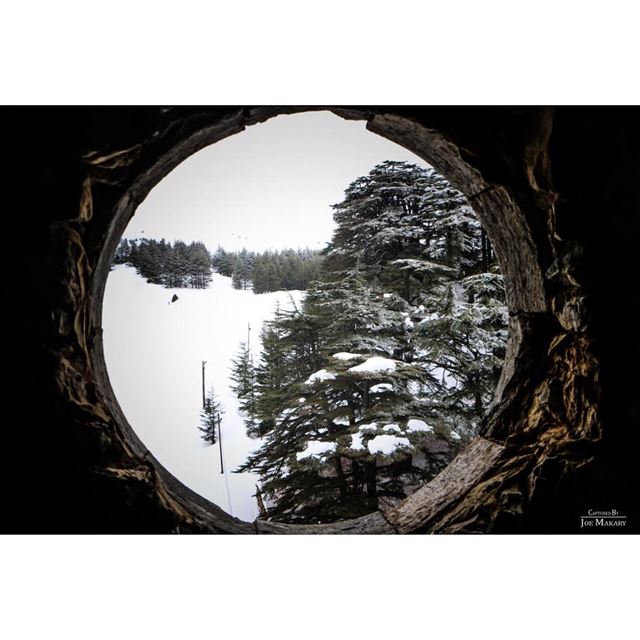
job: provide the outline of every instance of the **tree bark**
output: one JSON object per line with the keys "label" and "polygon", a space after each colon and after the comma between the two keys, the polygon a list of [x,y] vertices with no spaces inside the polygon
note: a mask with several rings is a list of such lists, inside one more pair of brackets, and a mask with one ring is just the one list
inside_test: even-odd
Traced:
{"label": "tree bark", "polygon": [[378,508],[377,479],[377,465],[375,461],[366,463],[366,475],[367,497],[367,502],[369,507],[376,509]]}

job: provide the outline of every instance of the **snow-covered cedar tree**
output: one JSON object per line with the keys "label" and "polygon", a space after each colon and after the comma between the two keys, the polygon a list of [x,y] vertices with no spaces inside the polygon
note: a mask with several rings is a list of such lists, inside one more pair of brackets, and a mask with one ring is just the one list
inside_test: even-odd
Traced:
{"label": "snow-covered cedar tree", "polygon": [[320,522],[355,516],[392,506],[442,469],[477,431],[481,416],[491,398],[504,350],[506,323],[503,286],[487,241],[466,199],[435,171],[402,162],[385,162],[349,185],[343,201],[333,207],[337,226],[317,281],[311,284],[301,309],[278,313],[264,328],[261,361],[256,372],[256,416],[265,442],[241,468],[259,474],[268,517],[291,522]]}

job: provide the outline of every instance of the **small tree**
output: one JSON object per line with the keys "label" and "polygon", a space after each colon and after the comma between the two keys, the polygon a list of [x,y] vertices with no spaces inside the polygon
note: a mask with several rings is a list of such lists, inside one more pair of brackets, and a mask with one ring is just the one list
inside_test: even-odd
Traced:
{"label": "small tree", "polygon": [[224,413],[222,406],[212,387],[207,394],[204,407],[201,411],[201,415],[200,419],[201,425],[198,427],[202,438],[205,442],[211,445],[216,444],[222,417]]}
{"label": "small tree", "polygon": [[256,399],[255,388],[255,370],[250,348],[247,343],[241,343],[239,352],[235,359],[232,360],[232,369],[231,378],[233,382],[232,389],[238,398],[240,403],[240,409],[246,417],[245,421],[247,432],[250,437],[256,437],[260,435],[256,425],[255,414],[256,409],[255,406]]}

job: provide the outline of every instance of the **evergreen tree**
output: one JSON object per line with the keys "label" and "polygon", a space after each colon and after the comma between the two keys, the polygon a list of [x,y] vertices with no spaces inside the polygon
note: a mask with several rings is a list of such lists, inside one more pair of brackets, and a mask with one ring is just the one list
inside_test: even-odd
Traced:
{"label": "evergreen tree", "polygon": [[114,265],[121,264],[125,264],[129,261],[130,251],[129,240],[122,238],[117,248],[112,262]]}
{"label": "evergreen tree", "polygon": [[[334,207],[337,227],[318,278],[310,287],[302,309],[279,314],[265,328],[261,363],[258,373],[256,410],[266,442],[242,468],[260,474],[269,517],[295,522],[328,521],[390,506],[442,469],[462,444],[476,433],[479,420],[490,399],[504,349],[506,322],[501,278],[487,261],[490,254],[478,223],[464,198],[438,173],[401,162],[385,162],[347,188],[344,201]],[[292,285],[295,261],[287,254],[271,272]],[[270,256],[255,262],[260,276],[254,288],[267,286]]]}
{"label": "evergreen tree", "polygon": [[225,251],[220,245],[218,247],[212,258],[212,266],[218,273],[226,277],[232,277],[233,272],[235,265],[237,254]]}
{"label": "evergreen tree", "polygon": [[188,247],[187,254],[187,273],[190,286],[194,288],[205,288],[211,283],[211,258],[205,246],[202,242],[194,242]]}
{"label": "evergreen tree", "polygon": [[258,255],[252,276],[252,289],[255,294],[261,294],[269,291],[269,276],[266,264],[260,255],[259,257]]}
{"label": "evergreen tree", "polygon": [[294,314],[277,307],[274,320],[264,323],[260,335],[262,350],[260,360],[255,370],[255,415],[259,435],[263,435],[271,430],[291,390],[290,386],[302,375],[301,371],[307,371],[312,364],[304,361],[294,361],[294,353],[308,353],[304,348],[301,352],[295,343],[296,335],[293,331]]}
{"label": "evergreen tree", "polygon": [[156,284],[160,284],[163,270],[162,257],[159,251],[157,243],[154,241],[144,239],[138,244],[137,259],[137,265],[140,275],[146,279],[148,283]]}
{"label": "evergreen tree", "polygon": [[259,431],[257,427],[256,414],[256,377],[250,348],[247,343],[241,343],[239,353],[232,361],[232,368],[231,379],[233,382],[232,389],[240,401],[240,408],[245,417],[245,421],[247,433],[250,437],[259,437]]}
{"label": "evergreen tree", "polygon": [[251,267],[247,253],[244,250],[244,252],[236,256],[232,276],[232,286],[236,289],[240,289],[244,290],[248,288],[251,278]]}
{"label": "evergreen tree", "polygon": [[432,308],[432,312],[422,319],[416,330],[416,359],[429,372],[432,393],[440,420],[449,423],[455,432],[469,438],[476,434],[482,417],[490,401],[499,377],[504,357],[507,333],[507,312],[504,300],[504,289],[502,277],[496,273],[478,273],[449,283],[440,300]]}
{"label": "evergreen tree", "polygon": [[211,445],[216,444],[222,417],[224,413],[222,406],[212,387],[206,394],[205,405],[201,412],[199,431],[201,432],[201,436],[204,441]]}

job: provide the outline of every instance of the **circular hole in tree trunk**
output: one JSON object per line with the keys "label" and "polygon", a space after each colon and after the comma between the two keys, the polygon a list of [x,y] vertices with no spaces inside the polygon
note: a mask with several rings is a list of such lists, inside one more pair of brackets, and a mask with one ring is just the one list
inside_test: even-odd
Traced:
{"label": "circular hole in tree trunk", "polygon": [[[308,390],[297,408],[290,397],[279,409],[276,422],[284,422],[284,412],[316,414],[319,397],[334,395],[326,432],[316,422],[291,444],[290,456],[309,475],[316,467],[320,485],[343,478],[331,491],[353,493],[339,510],[323,508],[315,518],[312,501],[302,517],[293,508],[277,516],[278,492],[263,496],[262,503],[277,513],[271,518],[310,523],[357,518],[362,530],[386,530],[386,514],[403,506],[402,497],[431,479],[479,430],[499,370],[507,328],[498,327],[499,277],[491,240],[499,246],[503,237],[491,226],[496,207],[513,205],[484,190],[480,177],[462,161],[456,149],[433,131],[423,131],[400,119],[372,119],[370,128],[400,142],[420,156],[365,133],[373,150],[361,150],[363,127],[325,113],[288,116],[289,121],[299,120],[316,138],[278,131],[279,119],[255,128],[267,133],[252,148],[236,144],[249,133],[229,138],[183,161],[201,148],[239,131],[238,123],[230,121],[206,127],[180,139],[139,174],[115,209],[115,219],[103,251],[96,294],[100,294],[119,237],[135,239],[136,258],[119,256],[137,267],[117,266],[108,281],[103,314],[104,340],[112,391],[98,344],[97,353],[104,390],[131,446],[155,466],[169,494],[192,510],[208,512],[217,526],[232,531],[243,526],[223,515],[209,500],[240,520],[253,521],[260,508],[253,495],[260,476],[234,473],[253,444],[243,435],[249,415],[238,415],[238,399],[228,392],[231,358],[252,324],[254,359],[259,362],[259,326],[289,294],[261,292],[258,297],[244,289],[254,277],[252,273],[234,289],[229,275],[215,274],[212,287],[179,264],[178,253],[187,261],[200,250],[189,243],[202,240],[212,250],[219,244],[231,251],[316,247],[331,239],[330,205],[345,200],[335,189],[336,175],[342,190],[385,160],[414,161],[423,167],[415,176],[430,175],[433,183],[397,198],[395,213],[391,198],[368,223],[371,233],[357,250],[369,254],[367,265],[358,263],[351,292],[364,285],[369,303],[378,294],[380,301],[365,312],[389,315],[395,325],[395,345],[368,344],[343,349],[323,347],[324,358],[295,379]],[[204,407],[212,383],[223,403],[222,440],[207,448],[199,438],[204,372]],[[273,141],[281,158],[294,159],[297,171],[263,172],[266,183],[254,184],[244,172],[252,154],[265,154],[274,165]],[[489,234],[473,221],[467,201],[453,205],[458,193],[434,173],[423,173],[428,161],[440,169],[481,208]],[[507,270],[507,299],[512,303],[535,286],[512,267]],[[290,216],[264,204],[267,188],[287,195]],[[398,186],[398,179],[384,183],[384,172],[408,173],[400,164],[378,167],[379,194]],[[442,212],[418,230],[402,221],[416,224],[421,206]],[[440,205],[419,204],[437,184],[447,196]],[[200,208],[210,224],[190,220],[185,211]],[[387,249],[381,278],[372,251]],[[257,214],[253,221],[243,221],[238,200]],[[315,213],[307,200],[310,185],[319,188]],[[203,184],[227,198],[208,203]],[[332,391],[332,376],[337,385],[352,384],[350,393]],[[213,150],[220,155],[217,167],[204,157]],[[316,134],[328,123],[335,136]],[[268,450],[269,434],[258,429]],[[334,254],[346,248],[334,240]],[[294,294],[294,303],[301,309],[301,294]],[[494,313],[493,325],[480,315]],[[276,524],[262,523],[260,527],[280,530]],[[296,216],[290,199],[300,200]],[[232,150],[224,162],[224,145]],[[337,266],[332,281],[340,283]],[[340,113],[356,120],[358,113]],[[429,352],[428,342],[440,345]],[[430,290],[429,302],[421,294]]]}

